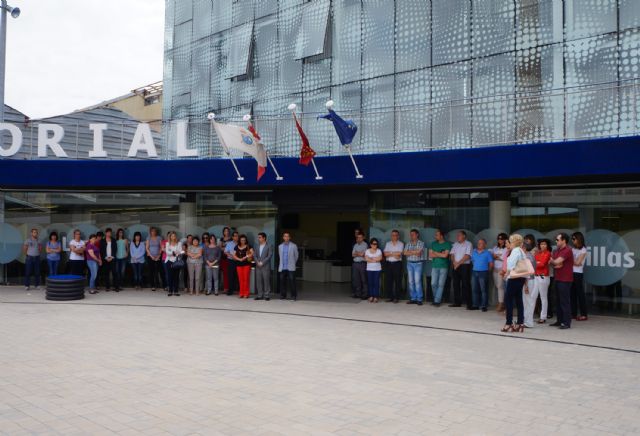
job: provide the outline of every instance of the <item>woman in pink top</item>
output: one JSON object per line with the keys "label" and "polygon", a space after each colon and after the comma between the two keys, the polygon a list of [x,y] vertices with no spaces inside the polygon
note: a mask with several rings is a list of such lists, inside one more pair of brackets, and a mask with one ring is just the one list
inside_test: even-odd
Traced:
{"label": "woman in pink top", "polygon": [[90,273],[89,293],[92,294],[98,293],[95,288],[95,283],[98,272],[98,268],[102,265],[102,262],[99,249],[96,245],[96,234],[91,234],[85,250],[87,263]]}

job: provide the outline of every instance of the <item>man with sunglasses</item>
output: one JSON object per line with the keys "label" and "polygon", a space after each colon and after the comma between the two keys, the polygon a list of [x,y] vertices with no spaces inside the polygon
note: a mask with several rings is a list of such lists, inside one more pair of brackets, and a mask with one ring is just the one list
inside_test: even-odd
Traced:
{"label": "man with sunglasses", "polygon": [[563,329],[569,329],[571,326],[571,303],[570,298],[573,279],[573,256],[572,249],[568,246],[569,236],[565,233],[560,233],[555,239],[557,247],[552,254],[550,264],[554,269],[555,284],[557,297],[557,308],[556,312],[557,316],[557,321],[549,325]]}

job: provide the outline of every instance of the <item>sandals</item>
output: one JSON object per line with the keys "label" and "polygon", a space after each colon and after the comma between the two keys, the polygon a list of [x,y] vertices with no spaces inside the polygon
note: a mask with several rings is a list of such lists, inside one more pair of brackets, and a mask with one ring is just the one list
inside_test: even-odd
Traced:
{"label": "sandals", "polygon": [[511,325],[505,324],[503,328],[502,327],[501,332],[514,332],[514,325]]}
{"label": "sandals", "polygon": [[524,328],[525,328],[524,324],[518,324],[520,325],[516,325],[514,329],[514,332],[520,332],[518,333],[524,332]]}
{"label": "sandals", "polygon": [[575,319],[578,321],[584,321],[588,320],[588,317],[583,315],[580,316]]}
{"label": "sandals", "polygon": [[539,324],[543,324],[546,323],[546,320],[544,319],[540,319],[536,322]]}

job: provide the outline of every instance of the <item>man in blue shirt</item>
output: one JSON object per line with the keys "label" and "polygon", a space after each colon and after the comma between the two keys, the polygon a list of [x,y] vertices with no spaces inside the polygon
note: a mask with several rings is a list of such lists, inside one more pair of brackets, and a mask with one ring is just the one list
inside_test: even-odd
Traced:
{"label": "man in blue shirt", "polygon": [[469,310],[477,310],[481,308],[483,312],[487,312],[488,300],[488,292],[487,294],[488,278],[490,272],[493,268],[493,256],[486,248],[486,240],[480,239],[477,244],[477,248],[472,251],[471,260],[473,266],[472,273],[472,306]]}
{"label": "man in blue shirt", "polygon": [[238,240],[239,236],[238,232],[234,231],[232,234],[232,240],[227,242],[225,248],[224,253],[227,257],[228,261],[227,269],[227,273],[229,278],[229,287],[228,291],[226,295],[232,295],[239,290],[239,285],[236,266],[237,268],[236,262],[233,257]]}

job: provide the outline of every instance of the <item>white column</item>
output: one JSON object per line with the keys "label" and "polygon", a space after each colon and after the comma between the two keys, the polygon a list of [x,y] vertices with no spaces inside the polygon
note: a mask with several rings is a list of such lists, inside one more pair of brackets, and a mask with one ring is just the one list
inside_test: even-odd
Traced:
{"label": "white column", "polygon": [[196,210],[196,201],[186,201],[179,204],[179,225],[180,237],[184,237],[195,227],[197,223]]}
{"label": "white column", "polygon": [[508,232],[510,231],[511,212],[511,202],[502,200],[491,200],[489,203],[489,227],[492,229],[499,229]]}

